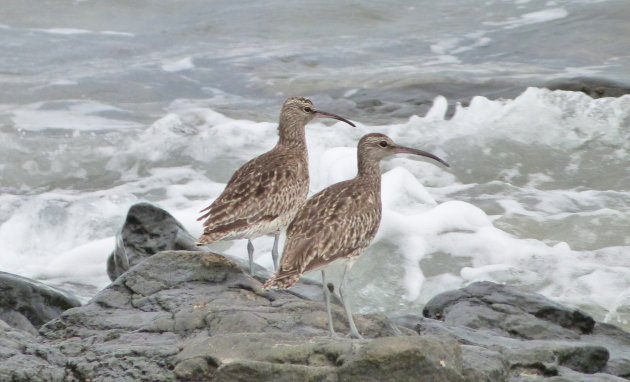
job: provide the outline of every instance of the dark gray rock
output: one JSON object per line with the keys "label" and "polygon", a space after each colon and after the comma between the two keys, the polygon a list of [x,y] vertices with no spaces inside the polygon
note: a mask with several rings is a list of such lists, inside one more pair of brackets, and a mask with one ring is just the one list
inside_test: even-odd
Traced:
{"label": "dark gray rock", "polygon": [[248,334],[241,333],[215,336],[200,335],[180,353],[175,371],[178,377],[185,379],[213,376],[216,380],[235,381],[301,381],[305,380],[352,381],[463,381],[460,347],[456,342],[430,337],[382,337],[367,341],[355,341],[347,339],[333,339],[323,336],[306,339],[288,334],[272,333]]}
{"label": "dark gray rock", "polygon": [[440,294],[429,301],[422,310],[425,317],[441,320],[452,325],[473,328],[492,328],[496,333],[507,337],[529,339],[547,339],[551,338],[566,339],[574,339],[585,333],[590,333],[593,329],[595,322],[591,317],[575,309],[569,309],[540,295],[520,291],[514,288],[489,282],[476,282],[465,288]]}
{"label": "dark gray rock", "polygon": [[[82,380],[153,381],[179,380],[260,381],[326,380],[379,381],[393,377],[401,381],[465,381],[460,345],[454,340],[428,336],[419,337],[411,331],[401,330],[383,315],[356,316],[355,321],[361,333],[369,339],[365,341],[327,337],[326,315],[323,303],[302,298],[288,291],[263,291],[261,283],[248,275],[235,263],[218,254],[180,251],[168,251],[154,255],[126,272],[84,306],[68,310],[57,319],[45,324],[40,331],[46,343],[60,350],[75,378]],[[340,333],[348,332],[343,308],[333,305],[334,326]]]}
{"label": "dark gray rock", "polygon": [[469,345],[462,345],[462,349],[464,372],[466,379],[472,381],[499,382],[508,380],[509,370],[509,364],[506,357],[499,352],[487,349],[482,347]]}
{"label": "dark gray rock", "polygon": [[630,94],[630,85],[605,79],[599,78],[578,77],[576,78],[572,78],[555,80],[544,86],[551,90],[558,90],[577,91],[582,92],[596,99],[604,97],[620,97],[626,94]]}
{"label": "dark gray rock", "polygon": [[[435,318],[409,315],[392,320],[380,315],[355,315],[355,322],[366,340],[327,337],[327,319],[321,296],[321,284],[304,282],[296,291],[263,291],[259,280],[249,276],[237,262],[210,252],[166,251],[151,256],[127,271],[85,305],[69,309],[41,327],[39,337],[0,322],[0,381],[171,381],[175,380],[190,381],[463,381],[621,381],[628,377],[630,334],[610,325],[596,324],[586,314],[557,305],[541,296],[490,283],[477,283],[463,289],[440,295],[426,305],[426,314]],[[348,333],[346,318],[341,305],[333,304],[334,326],[339,333]]]}
{"label": "dark gray rock", "polygon": [[[585,313],[559,305],[539,295],[492,283],[475,283],[465,288],[438,295],[424,307],[424,317],[410,315],[393,319],[380,315],[355,315],[355,322],[366,340],[327,337],[327,322],[320,283],[304,281],[288,291],[264,291],[260,285],[270,274],[257,266],[255,279],[242,271],[249,266],[243,259],[218,255],[194,246],[194,240],[170,214],[148,203],[132,205],[115,250],[108,262],[108,274],[115,281],[85,305],[43,284],[0,273],[0,381],[210,381],[463,381],[620,381],[630,379],[630,334],[611,325],[599,324]],[[339,333],[348,333],[346,316],[337,298],[333,300],[333,324]],[[172,251],[185,248],[195,251]]]}
{"label": "dark gray rock", "polygon": [[25,331],[11,327],[0,319],[0,381],[24,382],[51,381],[70,381],[74,380],[67,374],[65,367],[65,358],[60,351],[51,346],[43,343],[36,337]]}
{"label": "dark gray rock", "polygon": [[591,334],[584,339],[591,343],[606,347],[610,353],[610,357],[603,371],[607,373],[619,376],[630,380],[630,333],[624,331],[619,328],[612,325],[601,323],[597,323]]}
{"label": "dark gray rock", "polygon": [[[183,250],[205,252],[210,252],[206,247],[196,247],[194,238],[185,229],[182,224],[166,211],[150,203],[142,202],[131,206],[129,210],[124,224],[117,236],[116,247],[107,260],[107,270],[109,278],[113,281],[131,267],[158,252],[168,250]],[[290,293],[313,300],[323,300],[321,284],[312,282],[308,280],[304,280],[291,289]],[[271,273],[261,266],[254,264],[254,273],[257,280],[263,282],[270,277]],[[237,264],[244,269],[249,268],[249,263],[244,259],[224,254],[224,256]]]}
{"label": "dark gray rock", "polygon": [[166,211],[150,203],[142,202],[131,206],[129,210],[124,224],[116,239],[116,247],[107,260],[107,274],[112,281],[136,264],[158,252],[168,250],[189,250],[193,251],[200,250],[195,244],[195,240],[175,218]]}
{"label": "dark gray rock", "polygon": [[57,317],[64,311],[73,307],[80,306],[80,302],[76,298],[65,292],[30,279],[0,271],[0,319],[4,321],[11,326],[28,332],[32,334],[37,334],[37,328],[46,322]]}
{"label": "dark gray rock", "polygon": [[[255,279],[242,271],[249,266],[243,259],[218,255],[194,246],[194,240],[170,214],[150,204],[144,202],[131,207],[114,252],[108,260],[108,274],[115,281],[84,306],[41,284],[9,275],[0,278],[2,317],[14,327],[0,322],[0,381],[171,381],[175,380],[192,381],[463,381],[617,381],[630,377],[630,334],[610,325],[599,324],[582,312],[556,304],[542,296],[491,283],[478,283],[436,296],[424,307],[424,317],[410,315],[393,320],[381,315],[355,315],[356,324],[366,340],[327,337],[327,322],[320,283],[304,281],[288,291],[264,291],[260,285],[270,274],[257,266]],[[333,318],[336,331],[347,334],[347,320],[337,298],[333,301]],[[38,336],[35,328],[52,319],[41,327]],[[172,251],[187,248],[195,251]]]}
{"label": "dark gray rock", "polygon": [[[551,380],[617,380],[628,377],[628,365],[630,361],[630,334],[610,325],[598,324],[590,317],[581,311],[566,308],[539,295],[520,291],[516,288],[487,282],[480,282],[461,289],[440,294],[427,303],[424,309],[425,318],[406,316],[395,319],[398,324],[411,328],[423,335],[429,334],[454,338],[461,343],[491,350],[500,354],[495,360],[495,366],[502,361],[507,363],[506,369],[497,366],[488,371],[483,369],[477,379],[491,381],[500,372],[507,372],[510,380],[539,377]],[[477,349],[468,359],[481,356]],[[468,363],[477,364],[474,359]]]}

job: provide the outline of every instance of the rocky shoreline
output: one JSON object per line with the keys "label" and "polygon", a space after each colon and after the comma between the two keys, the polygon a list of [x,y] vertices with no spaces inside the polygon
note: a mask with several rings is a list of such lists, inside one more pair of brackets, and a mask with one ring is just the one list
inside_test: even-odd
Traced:
{"label": "rocky shoreline", "polygon": [[[0,288],[3,292],[0,301],[0,381],[6,381],[444,381],[630,381],[630,334],[614,326],[597,322],[585,313],[562,306],[539,295],[520,291],[514,287],[482,282],[436,296],[416,315],[389,317],[381,315],[355,315],[356,323],[365,340],[328,337],[320,285],[308,281],[289,291],[263,291],[259,279],[249,276],[236,260],[216,253],[168,249],[155,254],[145,246],[146,257],[138,256],[111,284],[83,306],[63,293],[29,280],[9,275],[0,278]],[[339,333],[348,333],[347,323],[341,304],[333,304],[334,325]],[[133,251],[133,241],[127,237],[125,251]],[[172,236],[181,244],[186,242],[181,234]],[[141,226],[141,219],[127,219]]]}

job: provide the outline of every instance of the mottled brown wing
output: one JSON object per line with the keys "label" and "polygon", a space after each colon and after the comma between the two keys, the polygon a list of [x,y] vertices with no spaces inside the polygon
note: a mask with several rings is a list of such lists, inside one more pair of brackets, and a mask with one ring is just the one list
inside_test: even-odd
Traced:
{"label": "mottled brown wing", "polygon": [[243,179],[246,179],[249,175],[259,173],[265,169],[265,164],[273,161],[276,156],[279,156],[275,150],[271,150],[269,151],[249,160],[234,172],[226,184],[226,188],[228,188],[234,183],[238,182]]}
{"label": "mottled brown wing", "polygon": [[313,196],[298,213],[296,217],[288,228],[286,241],[280,270],[280,274],[302,273],[317,269],[338,259],[356,255],[368,246],[374,237],[380,223],[381,207],[379,193],[370,189],[366,189],[362,183],[355,179],[338,183]]}
{"label": "mottled brown wing", "polygon": [[247,163],[235,173],[222,193],[210,206],[203,210],[204,214],[198,220],[206,219],[204,223],[204,234],[211,234],[219,236],[223,233],[236,230],[246,230],[249,226],[265,221],[270,221],[303,203],[308,191],[308,177],[307,164],[295,160],[288,154],[271,151],[256,158]]}

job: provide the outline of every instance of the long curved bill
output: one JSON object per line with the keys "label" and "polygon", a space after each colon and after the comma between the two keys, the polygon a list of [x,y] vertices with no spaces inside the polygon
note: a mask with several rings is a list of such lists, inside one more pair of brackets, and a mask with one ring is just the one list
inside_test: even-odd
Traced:
{"label": "long curved bill", "polygon": [[417,149],[401,146],[397,145],[394,147],[395,153],[399,154],[398,153],[402,154],[403,153],[410,154],[427,157],[437,161],[441,163],[446,167],[450,167],[450,166],[447,162],[435,155],[425,151]]}
{"label": "long curved bill", "polygon": [[315,117],[322,118],[331,118],[339,120],[344,122],[354,127],[356,127],[356,125],[348,120],[347,119],[335,114],[322,111],[318,110],[316,110],[314,114],[315,114]]}

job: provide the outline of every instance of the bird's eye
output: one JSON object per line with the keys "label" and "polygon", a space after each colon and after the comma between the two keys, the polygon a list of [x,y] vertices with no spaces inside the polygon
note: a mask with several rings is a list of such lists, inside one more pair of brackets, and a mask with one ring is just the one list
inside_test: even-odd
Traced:
{"label": "bird's eye", "polygon": [[379,146],[383,147],[383,148],[388,146],[388,145],[387,141],[380,141],[379,144]]}
{"label": "bird's eye", "polygon": [[314,110],[311,107],[307,106],[303,108],[304,111],[308,113],[310,113]]}

